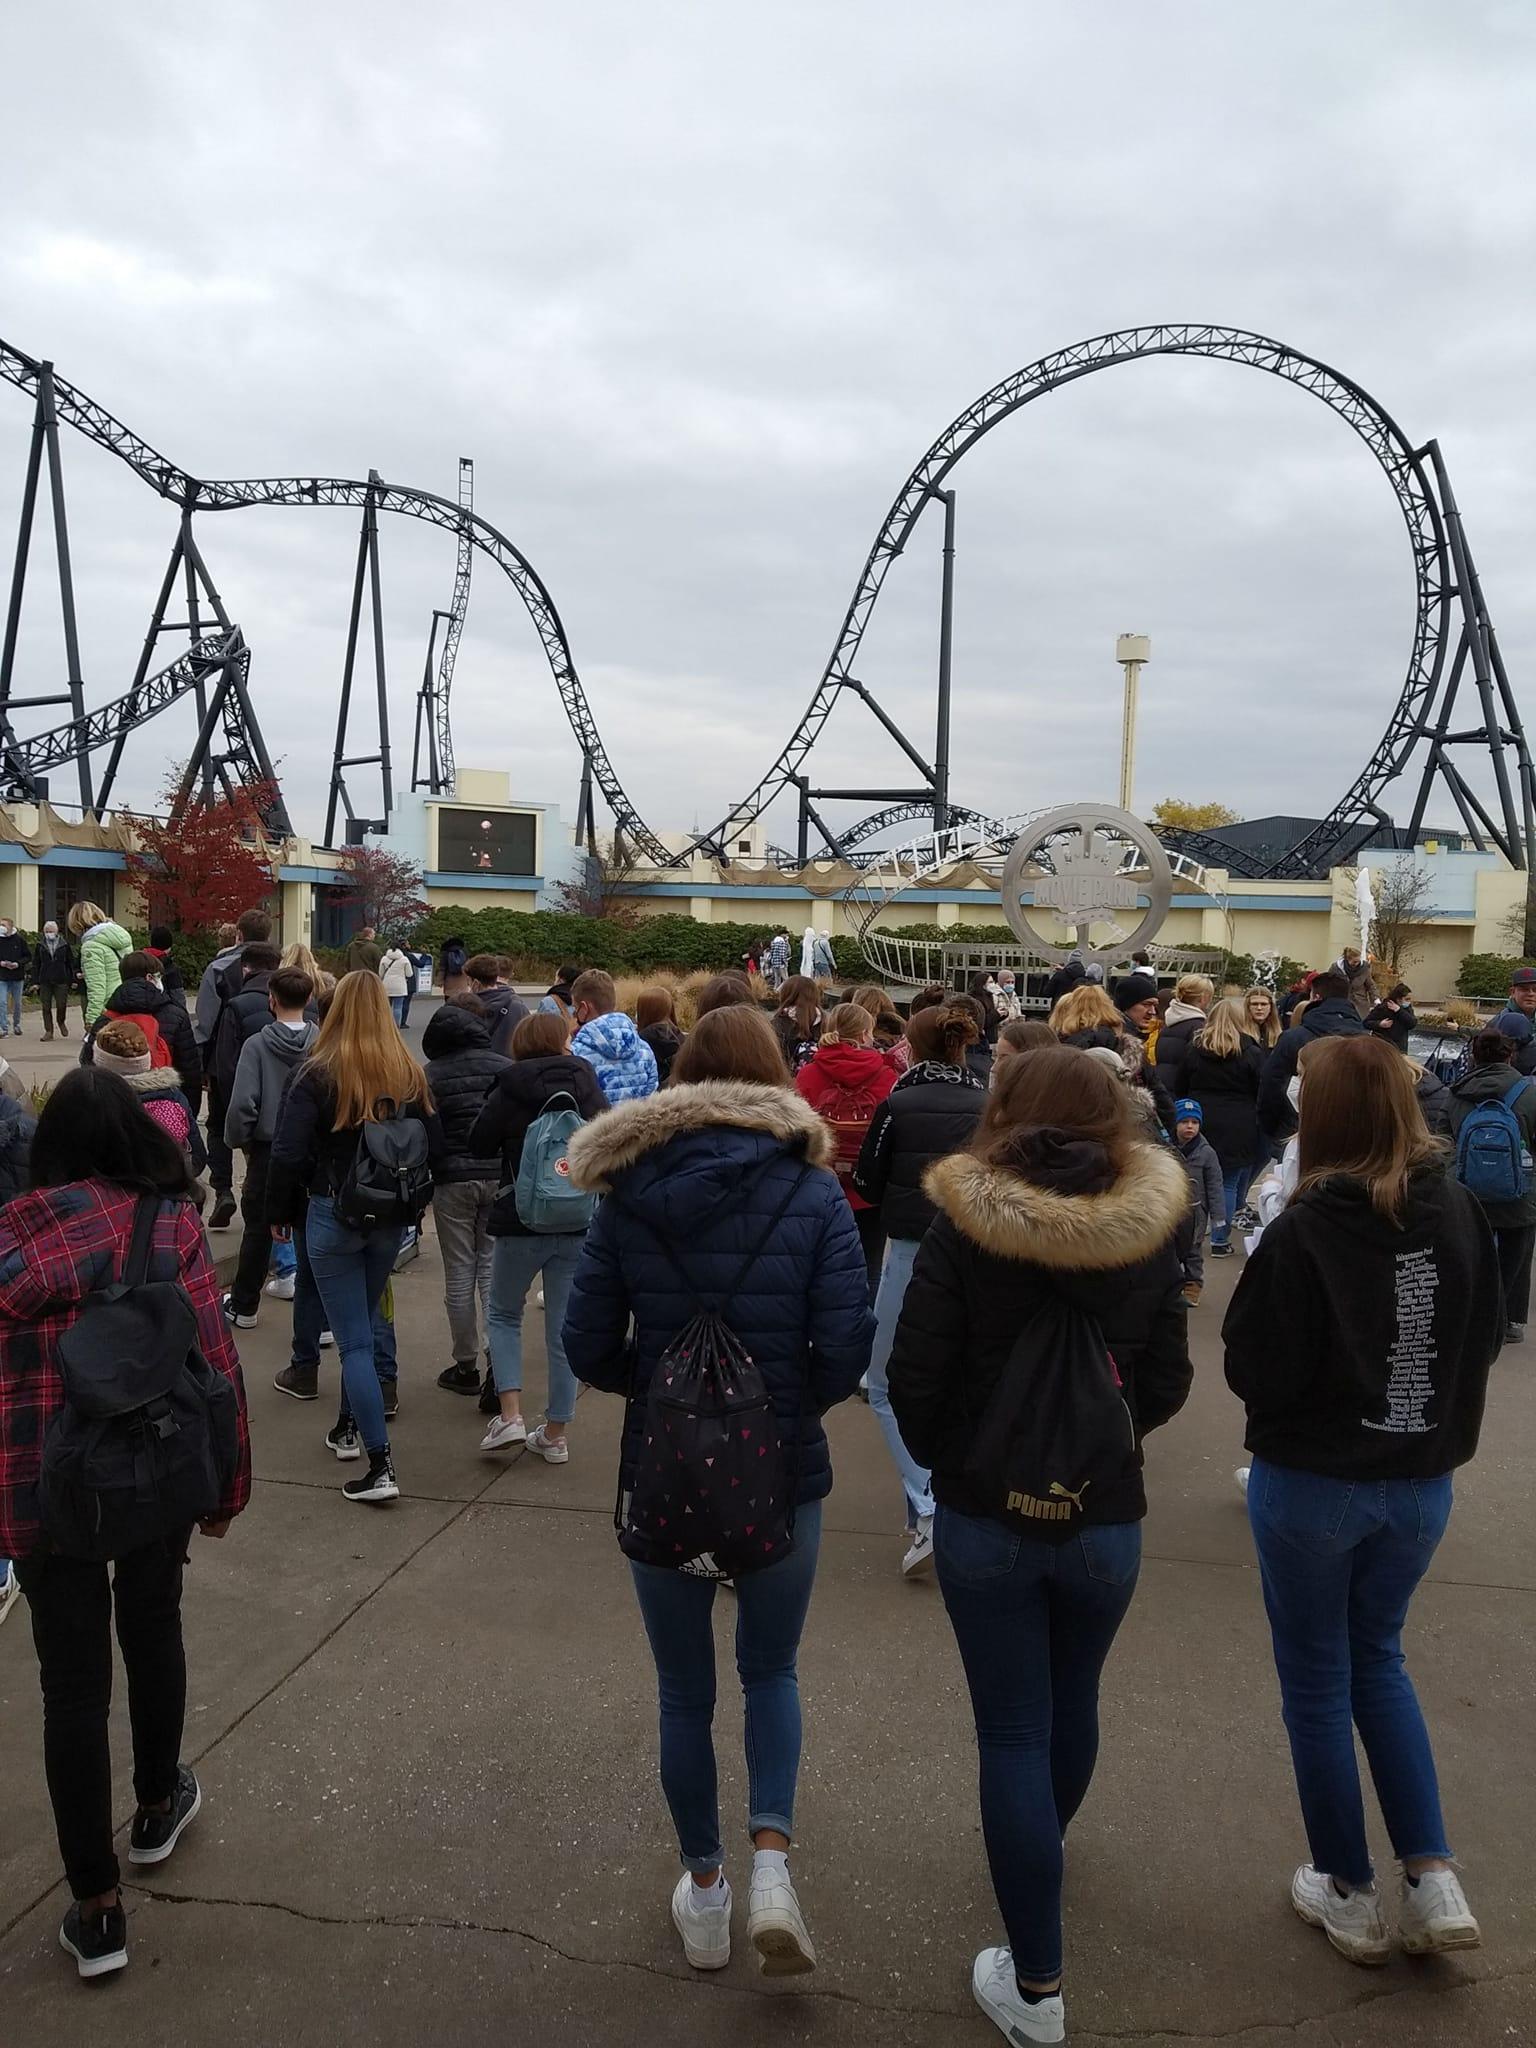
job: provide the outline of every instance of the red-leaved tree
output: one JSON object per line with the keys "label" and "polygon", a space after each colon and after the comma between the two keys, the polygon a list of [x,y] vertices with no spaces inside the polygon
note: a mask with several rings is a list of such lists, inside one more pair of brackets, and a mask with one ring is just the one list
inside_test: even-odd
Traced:
{"label": "red-leaved tree", "polygon": [[194,795],[177,819],[138,818],[134,823],[139,846],[125,855],[126,870],[148,908],[149,922],[163,922],[186,934],[205,932],[268,900],[276,884],[274,854],[261,820],[275,793],[267,786],[256,786],[208,801]]}
{"label": "red-leaved tree", "polygon": [[398,942],[409,936],[414,927],[428,914],[430,907],[422,895],[422,874],[412,861],[376,846],[362,845],[346,847],[338,857],[337,871],[343,885],[336,901],[343,907],[355,909],[359,926],[372,926],[383,940]]}

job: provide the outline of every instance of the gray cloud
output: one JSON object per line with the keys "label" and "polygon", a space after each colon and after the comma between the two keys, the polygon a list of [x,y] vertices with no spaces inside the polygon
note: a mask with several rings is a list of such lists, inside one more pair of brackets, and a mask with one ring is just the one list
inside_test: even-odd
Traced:
{"label": "gray cloud", "polygon": [[[757,12],[697,5],[324,9],[280,3],[215,11],[65,6],[12,26],[3,141],[9,214],[0,254],[1,328],[200,474],[367,471],[451,492],[458,454],[476,457],[479,506],[523,546],[556,597],[618,772],[656,826],[709,822],[766,767],[811,693],[884,507],[932,435],[998,376],[1087,333],[1158,319],[1215,319],[1279,335],[1363,382],[1417,439],[1442,439],[1517,688],[1536,650],[1530,336],[1536,234],[1535,35],[1525,8],[1297,5],[1270,19],[1233,7],[791,6]],[[1139,793],[1223,796],[1246,812],[1326,806],[1370,753],[1401,681],[1412,623],[1408,555],[1391,492],[1353,436],[1306,395],[1232,366],[1158,362],[1111,371],[1029,407],[960,468],[955,795],[1001,809],[1110,791],[1118,736],[1114,633],[1150,632]],[[206,520],[204,550],[253,646],[258,703],[302,820],[319,826],[356,528],[348,514],[291,511]],[[460,761],[508,767],[519,792],[573,803],[579,763],[532,632],[510,592],[478,573],[455,699]],[[172,532],[169,509],[73,437],[65,445],[89,687],[96,702],[126,686]],[[924,746],[931,738],[937,522],[894,569],[871,628],[861,673]],[[451,542],[393,524],[383,534],[397,757],[405,757],[429,614],[451,586]],[[830,725],[815,770],[828,782],[903,780],[898,755],[851,703]],[[0,389],[0,549],[19,489],[28,409]],[[135,742],[126,794],[146,800],[190,732],[173,717]],[[58,676],[58,630],[42,579],[30,595],[23,647],[29,682]]]}

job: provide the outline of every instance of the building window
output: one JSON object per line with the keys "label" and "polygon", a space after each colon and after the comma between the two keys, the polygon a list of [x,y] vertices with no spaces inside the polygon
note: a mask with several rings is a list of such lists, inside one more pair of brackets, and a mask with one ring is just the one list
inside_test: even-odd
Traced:
{"label": "building window", "polygon": [[752,842],[748,839],[738,840],[738,853],[750,855],[752,851]]}
{"label": "building window", "polygon": [[353,907],[343,907],[338,900],[346,891],[330,886],[312,884],[311,943],[313,947],[337,951],[347,945],[358,920]]}
{"label": "building window", "polygon": [[533,876],[536,871],[537,818],[535,814],[443,808],[438,811],[438,842],[437,867],[441,871],[467,874],[481,872],[510,876]]}
{"label": "building window", "polygon": [[79,869],[45,865],[39,868],[39,922],[55,921],[64,929],[70,907],[79,902],[93,902],[110,917],[114,914],[116,873],[109,869],[85,868]]}

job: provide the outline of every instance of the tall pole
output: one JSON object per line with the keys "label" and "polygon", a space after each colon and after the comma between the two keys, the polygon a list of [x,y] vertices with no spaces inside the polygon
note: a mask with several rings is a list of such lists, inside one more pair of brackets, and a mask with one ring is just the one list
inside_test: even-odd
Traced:
{"label": "tall pole", "polygon": [[1124,694],[1119,794],[1119,808],[1134,814],[1135,759],[1139,684],[1141,669],[1150,656],[1150,640],[1146,635],[1123,633],[1117,637],[1116,658],[1124,672]]}
{"label": "tall pole", "polygon": [[937,705],[937,727],[933,769],[933,827],[937,834],[949,826],[949,788],[953,604],[955,537],[955,491],[951,489],[936,493],[944,506],[940,633]]}
{"label": "tall pole", "polygon": [[[66,685],[70,695],[73,718],[77,723],[85,718],[84,691],[77,627],[52,366],[45,362],[39,366],[39,402],[44,408],[44,432],[54,524],[57,563],[67,667]],[[94,809],[89,754],[82,751],[77,761],[81,811],[89,813]]]}

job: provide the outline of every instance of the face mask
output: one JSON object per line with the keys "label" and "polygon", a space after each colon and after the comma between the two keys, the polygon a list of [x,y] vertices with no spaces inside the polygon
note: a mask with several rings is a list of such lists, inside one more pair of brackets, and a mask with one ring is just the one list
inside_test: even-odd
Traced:
{"label": "face mask", "polygon": [[1301,1076],[1295,1075],[1287,1085],[1287,1099],[1292,1109],[1299,1114],[1299,1108],[1301,1089]]}

